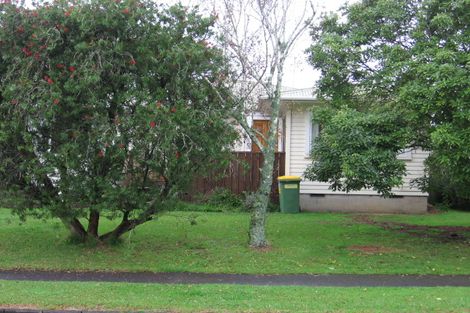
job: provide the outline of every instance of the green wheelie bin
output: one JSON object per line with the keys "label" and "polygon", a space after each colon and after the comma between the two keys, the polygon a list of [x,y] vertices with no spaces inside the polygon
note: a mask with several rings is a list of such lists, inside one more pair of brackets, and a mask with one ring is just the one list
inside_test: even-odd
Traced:
{"label": "green wheelie bin", "polygon": [[279,189],[280,207],[282,213],[299,213],[300,209],[299,200],[299,192],[301,177],[297,176],[278,176]]}

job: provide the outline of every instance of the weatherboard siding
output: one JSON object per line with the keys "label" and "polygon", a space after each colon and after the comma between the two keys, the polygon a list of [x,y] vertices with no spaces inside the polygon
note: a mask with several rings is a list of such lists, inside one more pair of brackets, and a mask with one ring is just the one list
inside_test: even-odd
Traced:
{"label": "weatherboard siding", "polygon": [[[295,110],[297,111],[287,111],[286,122],[287,129],[286,132],[286,152],[289,156],[286,156],[286,175],[293,175],[302,176],[305,170],[311,161],[308,157],[307,151],[309,124],[308,111]],[[404,178],[404,182],[401,187],[393,189],[394,195],[409,196],[428,196],[420,191],[415,187],[411,186],[410,182],[416,178],[422,177],[424,173],[424,161],[427,157],[429,153],[421,150],[413,150],[404,155],[406,158],[407,174]],[[306,194],[344,194],[344,192],[339,192],[329,189],[329,184],[320,182],[303,180],[301,184],[300,192]],[[376,191],[368,190],[362,190],[360,191],[351,192],[348,194],[369,195],[377,195]]]}

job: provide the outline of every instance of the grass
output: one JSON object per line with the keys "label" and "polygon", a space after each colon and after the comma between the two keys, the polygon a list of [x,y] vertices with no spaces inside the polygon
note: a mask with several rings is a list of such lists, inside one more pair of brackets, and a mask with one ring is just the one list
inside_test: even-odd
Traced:
{"label": "grass", "polygon": [[470,212],[456,211],[443,212],[443,213],[423,215],[407,215],[401,214],[391,215],[377,216],[375,220],[380,220],[418,225],[437,226],[463,226],[470,227]]}
{"label": "grass", "polygon": [[[247,247],[247,234],[249,215],[245,213],[202,213],[180,212],[164,215],[156,221],[151,222],[124,236],[122,244],[115,246],[99,246],[73,245],[67,242],[67,232],[58,220],[44,221],[31,219],[22,224],[6,210],[0,210],[0,269],[20,269],[127,271],[241,273],[325,273],[440,274],[470,274],[470,250],[467,242],[457,241],[440,241],[436,239],[418,237],[383,229],[377,226],[355,222],[351,215],[323,213],[306,214],[270,214],[268,222],[268,237],[272,245],[269,250],[255,251]],[[376,218],[393,220],[400,219],[411,223],[468,225],[470,214],[463,212],[450,212],[438,215],[400,216],[381,216]],[[377,246],[385,248],[372,253],[351,249],[352,246]],[[106,221],[104,228],[108,229],[114,224]],[[196,219],[196,225],[191,225],[190,221]]]}
{"label": "grass", "polygon": [[470,302],[468,295],[470,288],[348,288],[324,287],[320,288],[300,287],[262,287],[226,285],[168,285],[146,284],[104,283],[0,281],[0,307],[15,307],[53,309],[79,308],[84,309],[115,310],[171,310],[171,312],[314,312],[469,312]]}

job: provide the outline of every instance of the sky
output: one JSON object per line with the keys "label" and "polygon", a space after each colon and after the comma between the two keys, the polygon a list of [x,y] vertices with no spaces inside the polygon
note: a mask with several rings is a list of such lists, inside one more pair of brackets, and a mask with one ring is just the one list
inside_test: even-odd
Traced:
{"label": "sky", "polygon": [[[286,63],[285,70],[285,74],[283,80],[284,81],[283,85],[287,87],[298,88],[306,88],[313,87],[316,81],[320,76],[319,72],[314,70],[312,66],[307,61],[307,56],[304,51],[311,45],[311,39],[308,31],[297,41],[297,42],[290,55]],[[318,12],[316,16],[317,20],[322,12],[336,12],[340,6],[344,4],[346,0],[323,0],[319,1],[315,1]]]}
{"label": "sky", "polygon": [[[286,60],[285,71],[283,79],[283,84],[285,87],[298,88],[306,88],[313,87],[316,81],[319,77],[319,73],[313,69],[311,65],[308,64],[305,51],[311,43],[311,41],[308,30],[297,41],[290,54],[288,59]],[[316,20],[320,16],[322,12],[334,12],[338,10],[340,6],[344,4],[347,0],[313,0],[316,11],[317,9]],[[158,2],[170,4],[182,3],[184,5],[192,6],[201,3],[202,0],[161,0]],[[304,0],[293,0],[293,5],[298,7],[299,11],[303,9]],[[204,0],[202,3],[210,3],[210,0]],[[31,3],[31,0],[26,0],[27,5]],[[348,0],[349,2],[358,1],[356,0]]]}
{"label": "sky", "polygon": [[[307,30],[297,41],[290,54],[288,59],[286,60],[285,71],[283,79],[283,84],[285,87],[298,88],[309,88],[314,86],[315,82],[319,77],[319,72],[314,70],[312,66],[307,61],[307,56],[304,51],[311,45],[311,39]],[[335,12],[348,0],[314,0],[314,4],[317,11],[316,19],[317,21],[322,12]],[[181,3],[185,5],[195,5],[202,2],[199,0],[164,0],[163,2],[170,4]],[[299,10],[303,9],[304,0],[293,0],[293,4],[298,6]],[[355,0],[351,0],[348,2],[352,2]],[[211,2],[210,0],[205,3]]]}

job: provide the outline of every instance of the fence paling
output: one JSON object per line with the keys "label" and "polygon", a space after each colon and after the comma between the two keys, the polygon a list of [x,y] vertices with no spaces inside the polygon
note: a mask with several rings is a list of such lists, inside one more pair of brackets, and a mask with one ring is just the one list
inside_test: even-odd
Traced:
{"label": "fence paling", "polygon": [[[198,194],[206,194],[210,193],[216,188],[225,188],[236,194],[241,194],[244,192],[255,192],[260,183],[260,170],[264,161],[263,154],[258,152],[233,152],[233,159],[225,170],[222,170],[222,176],[220,173],[210,173],[204,177],[200,176],[195,180],[184,198],[189,201],[194,200],[194,196]],[[277,152],[275,155],[275,161],[273,171],[273,180],[271,188],[271,200],[277,203],[279,198],[277,177],[285,174],[285,152]]]}

